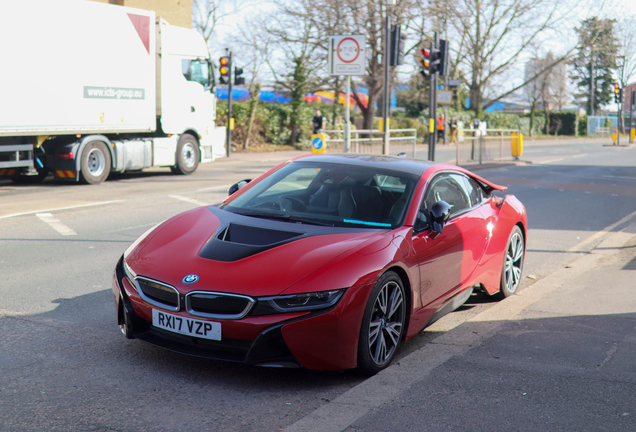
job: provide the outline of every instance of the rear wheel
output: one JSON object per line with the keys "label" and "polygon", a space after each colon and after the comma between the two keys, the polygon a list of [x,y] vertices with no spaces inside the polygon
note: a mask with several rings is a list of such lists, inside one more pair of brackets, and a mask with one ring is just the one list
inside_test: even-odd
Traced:
{"label": "rear wheel", "polygon": [[523,235],[519,227],[515,226],[510,235],[506,248],[502,270],[500,285],[500,290],[498,294],[500,298],[505,298],[514,294],[517,290],[520,283],[524,260],[525,248]]}
{"label": "rear wheel", "polygon": [[396,273],[389,271],[379,279],[370,295],[364,314],[359,338],[358,355],[358,370],[365,374],[372,375],[388,367],[401,343],[403,337],[407,311],[405,293],[401,279]]}
{"label": "rear wheel", "polygon": [[176,174],[188,175],[194,172],[198,166],[200,158],[198,142],[191,134],[183,134],[180,138],[177,147],[177,154],[176,156],[177,162],[175,166],[171,168],[172,172]]}
{"label": "rear wheel", "polygon": [[80,173],[80,179],[83,183],[90,184],[98,184],[104,181],[109,176],[111,165],[111,158],[106,144],[100,141],[94,141],[87,144],[82,151],[80,164],[81,168]]}

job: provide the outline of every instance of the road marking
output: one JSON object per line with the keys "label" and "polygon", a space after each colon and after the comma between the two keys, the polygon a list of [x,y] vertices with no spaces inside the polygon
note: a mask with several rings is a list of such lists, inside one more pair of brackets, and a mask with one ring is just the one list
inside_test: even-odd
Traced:
{"label": "road marking", "polygon": [[609,232],[618,226],[628,221],[636,216],[636,211],[635,211],[616,222],[612,224],[600,231],[594,234],[585,240],[584,240],[568,250],[570,252],[578,251],[583,246],[595,240]]}
{"label": "road marking", "polygon": [[213,191],[222,192],[222,191],[227,192],[227,191],[231,185],[226,185],[228,186],[217,186],[205,188],[197,189],[197,192],[204,192],[208,191],[213,192]]}
{"label": "road marking", "polygon": [[539,162],[537,163],[539,164],[546,164],[563,160],[566,158],[557,158],[559,159],[555,159]]}
{"label": "road marking", "polygon": [[186,202],[194,204],[198,206],[208,206],[211,204],[210,203],[182,196],[178,195],[169,195],[169,197]]}
{"label": "road marking", "polygon": [[51,213],[37,213],[36,216],[44,222],[49,225],[59,233],[66,236],[71,235],[77,235],[77,233],[72,229],[64,224],[58,219],[54,218]]}
{"label": "road marking", "polygon": [[636,177],[620,176],[614,176],[606,175],[602,175],[603,178],[610,178],[621,179],[636,180]]}
{"label": "road marking", "polygon": [[581,154],[577,155],[571,157],[574,158],[588,156],[588,154]]}
{"label": "road marking", "polygon": [[26,212],[12,214],[1,216],[0,215],[0,219],[2,219],[20,216],[41,213],[58,211],[94,206],[103,205],[126,201],[124,200],[112,200],[114,201],[109,201],[77,205],[50,209],[44,209]]}

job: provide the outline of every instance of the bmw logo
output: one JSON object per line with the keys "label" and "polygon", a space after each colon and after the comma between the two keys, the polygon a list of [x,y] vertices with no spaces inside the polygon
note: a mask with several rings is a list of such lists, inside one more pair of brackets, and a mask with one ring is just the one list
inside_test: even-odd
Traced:
{"label": "bmw logo", "polygon": [[192,274],[185,276],[182,281],[183,283],[188,285],[193,284],[198,281],[199,278],[198,275]]}

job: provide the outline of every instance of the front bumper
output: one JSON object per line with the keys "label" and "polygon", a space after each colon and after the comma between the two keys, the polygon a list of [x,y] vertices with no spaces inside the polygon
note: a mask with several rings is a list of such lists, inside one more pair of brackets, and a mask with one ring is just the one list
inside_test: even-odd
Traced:
{"label": "front bumper", "polygon": [[[323,370],[334,370],[354,368],[357,364],[357,346],[361,322],[368,295],[373,286],[365,285],[348,289],[338,304],[328,309],[311,312],[302,312],[265,316],[248,316],[239,320],[209,320],[222,323],[223,339],[219,342],[178,334],[152,326],[152,306],[145,302],[124,276],[120,259],[113,275],[113,289],[119,324],[128,327],[124,334],[176,352],[213,359],[246,363],[250,365],[269,367],[300,367]],[[185,317],[206,321],[181,310],[171,313]]]}

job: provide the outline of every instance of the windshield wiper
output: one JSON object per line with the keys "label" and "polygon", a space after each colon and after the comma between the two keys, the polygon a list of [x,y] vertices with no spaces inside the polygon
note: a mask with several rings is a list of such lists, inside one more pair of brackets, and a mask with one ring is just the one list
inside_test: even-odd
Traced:
{"label": "windshield wiper", "polygon": [[287,214],[281,214],[265,212],[246,211],[245,209],[241,209],[241,211],[236,213],[246,216],[261,218],[266,219],[279,220],[287,222],[308,224],[322,226],[329,226],[333,227],[335,224],[320,221],[315,219],[299,217]]}

